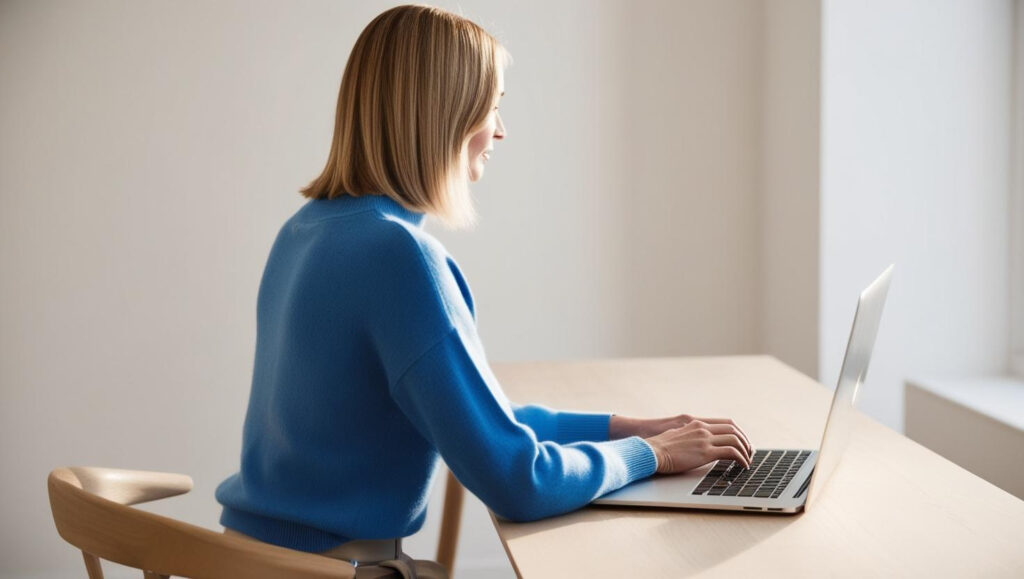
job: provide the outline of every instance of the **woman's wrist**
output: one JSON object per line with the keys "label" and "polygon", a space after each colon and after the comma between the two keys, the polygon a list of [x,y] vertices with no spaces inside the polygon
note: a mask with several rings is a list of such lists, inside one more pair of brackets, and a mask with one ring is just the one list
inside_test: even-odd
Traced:
{"label": "woman's wrist", "polygon": [[609,424],[609,440],[614,440],[636,436],[646,437],[646,435],[643,423],[643,419],[628,417],[613,414],[610,419]]}
{"label": "woman's wrist", "polygon": [[610,418],[609,423],[609,440],[615,440],[640,435],[642,429],[640,425],[641,419],[632,418],[613,414]]}
{"label": "woman's wrist", "polygon": [[642,438],[652,450],[655,457],[656,467],[656,473],[663,474],[671,471],[672,460],[670,455],[662,443],[656,436]]}
{"label": "woman's wrist", "polygon": [[655,436],[673,428],[681,428],[693,418],[688,415],[680,415],[664,418],[650,419],[633,418],[612,414],[609,423],[609,440],[614,440],[631,436],[638,436],[645,438]]}
{"label": "woman's wrist", "polygon": [[609,425],[609,437],[611,440],[633,436],[638,436],[645,438],[659,434],[672,426],[666,422],[670,419],[644,419],[612,415]]}

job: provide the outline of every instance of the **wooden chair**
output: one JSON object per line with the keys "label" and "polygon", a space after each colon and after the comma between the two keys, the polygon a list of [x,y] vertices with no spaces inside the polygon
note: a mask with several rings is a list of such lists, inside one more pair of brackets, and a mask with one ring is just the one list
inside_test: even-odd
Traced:
{"label": "wooden chair", "polygon": [[[130,507],[132,505],[187,493],[193,487],[192,478],[181,474],[88,467],[71,467],[54,469],[47,479],[52,514],[58,531],[62,538],[82,551],[89,579],[103,579],[100,558],[143,570],[145,579],[154,579],[178,576],[197,578],[298,579],[354,578],[355,567],[344,561],[220,533]],[[437,562],[451,571],[454,558],[463,494],[462,487],[449,472]]]}

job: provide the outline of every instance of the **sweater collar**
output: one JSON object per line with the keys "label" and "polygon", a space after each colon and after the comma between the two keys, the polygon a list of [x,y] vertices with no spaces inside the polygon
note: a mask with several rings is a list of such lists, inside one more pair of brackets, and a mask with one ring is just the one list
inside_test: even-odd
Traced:
{"label": "sweater collar", "polygon": [[353,214],[376,209],[385,215],[399,219],[415,227],[421,227],[425,219],[425,213],[415,211],[408,209],[393,199],[385,195],[373,194],[366,194],[361,196],[341,195],[332,199],[311,200],[309,203],[312,209],[318,213],[334,215],[342,215]]}

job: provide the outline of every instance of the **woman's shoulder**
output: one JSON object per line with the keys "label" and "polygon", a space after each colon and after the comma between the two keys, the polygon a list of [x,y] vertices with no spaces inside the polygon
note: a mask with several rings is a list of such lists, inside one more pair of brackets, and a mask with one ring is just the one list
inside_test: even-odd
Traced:
{"label": "woman's shoulder", "polygon": [[354,274],[372,285],[395,287],[392,291],[423,296],[427,293],[447,293],[450,288],[454,261],[442,243],[422,228],[385,215],[368,215],[360,216],[357,223],[353,221],[333,223],[329,244],[340,269],[346,269],[350,275]]}
{"label": "woman's shoulder", "polygon": [[422,228],[385,215],[378,215],[371,219],[364,232],[365,249],[378,260],[388,260],[408,266],[410,261],[423,261],[425,265],[445,263],[450,254],[440,241]]}
{"label": "woman's shoulder", "polygon": [[449,306],[459,310],[466,308],[470,317],[475,318],[472,295],[467,282],[455,260],[440,241],[423,229],[398,220],[383,224],[379,233],[381,237],[379,259],[386,263],[387,269],[393,270],[404,278],[417,277],[431,285]]}
{"label": "woman's shoulder", "polygon": [[468,286],[453,259],[440,241],[421,227],[386,215],[373,217],[372,222],[363,223],[361,247],[363,254],[358,271],[349,271],[360,280],[361,291],[367,292],[363,303],[378,305],[366,314],[377,322],[375,331],[386,332],[392,321],[399,320],[398,333],[409,333],[412,328],[431,329],[423,333],[434,339],[447,329],[472,323],[475,319],[472,297]]}
{"label": "woman's shoulder", "polygon": [[419,225],[370,207],[359,208],[355,206],[346,211],[343,204],[315,200],[309,202],[293,215],[282,227],[282,236],[313,245],[348,261],[358,257],[364,257],[369,261],[418,259],[422,257],[433,260],[442,259],[448,254],[443,245]]}
{"label": "woman's shoulder", "polygon": [[423,299],[432,294],[439,295],[447,302],[459,296],[471,304],[467,286],[455,261],[441,242],[423,227],[423,221],[413,214],[396,209],[393,203],[385,200],[358,200],[339,203],[311,202],[293,216],[284,227],[285,244],[292,248],[281,258],[287,261],[313,259],[317,264],[305,269],[345,284],[358,279],[361,286],[375,289],[388,288],[387,294],[399,300],[402,294]]}

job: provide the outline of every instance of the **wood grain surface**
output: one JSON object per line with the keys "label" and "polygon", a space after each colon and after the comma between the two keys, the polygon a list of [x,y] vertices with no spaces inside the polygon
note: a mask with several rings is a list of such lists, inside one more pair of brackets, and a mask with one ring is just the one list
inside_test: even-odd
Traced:
{"label": "wood grain surface", "polygon": [[[604,577],[773,576],[960,577],[1024,577],[1024,502],[858,412],[850,445],[829,484],[807,511],[796,516],[593,506],[559,517],[521,525],[491,517],[518,574],[525,578]],[[558,409],[604,411],[639,417],[659,417],[683,412],[704,417],[732,417],[747,433],[756,448],[815,448],[820,442],[832,391],[770,356],[733,357],[629,359],[556,362],[496,363],[492,367],[511,400],[521,403],[542,403]],[[864,388],[873,387],[869,375]]]}

